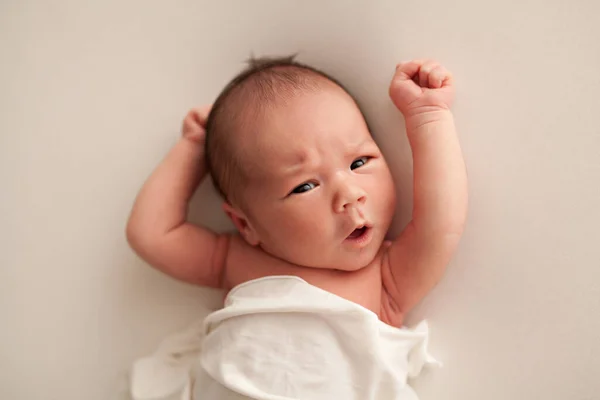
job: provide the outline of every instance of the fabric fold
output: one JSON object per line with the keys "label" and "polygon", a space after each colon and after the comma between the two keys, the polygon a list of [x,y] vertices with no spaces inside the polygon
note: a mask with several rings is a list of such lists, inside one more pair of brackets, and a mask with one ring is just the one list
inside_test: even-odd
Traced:
{"label": "fabric fold", "polygon": [[252,280],[236,287],[227,295],[223,309],[213,312],[203,321],[199,321],[183,332],[172,336],[164,340],[153,355],[137,361],[133,368],[131,390],[134,400],[163,399],[177,394],[184,400],[195,399],[256,399],[273,400],[312,399],[316,400],[338,398],[353,400],[412,400],[417,398],[406,380],[417,376],[427,364],[441,365],[427,351],[429,332],[425,320],[412,329],[391,327],[379,320],[376,314],[366,308],[316,287],[297,277],[289,276],[276,276]]}

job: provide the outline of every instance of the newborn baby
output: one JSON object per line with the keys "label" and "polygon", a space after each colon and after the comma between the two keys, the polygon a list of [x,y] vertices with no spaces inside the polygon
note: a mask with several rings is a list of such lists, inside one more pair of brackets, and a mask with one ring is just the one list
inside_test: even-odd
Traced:
{"label": "newborn baby", "polygon": [[[467,177],[450,107],[454,96],[452,75],[435,61],[417,60],[397,65],[389,90],[391,100],[403,115],[414,161],[414,204],[411,221],[399,236],[391,242],[385,240],[394,213],[396,201],[394,185],[387,163],[372,136],[357,103],[342,85],[321,71],[287,58],[256,60],[228,84],[211,108],[192,109],[184,120],[182,137],[146,182],[137,198],[127,226],[127,237],[132,248],[147,262],[170,276],[194,284],[233,291],[268,277],[298,277],[307,292],[317,297],[326,292],[331,294],[322,298],[358,304],[358,310],[376,316],[380,323],[400,328],[406,315],[437,283],[457,246],[464,226],[467,207]],[[186,221],[188,203],[196,188],[209,171],[215,186],[224,199],[223,208],[237,229],[237,234],[219,234]],[[271,388],[269,394],[283,395]]]}

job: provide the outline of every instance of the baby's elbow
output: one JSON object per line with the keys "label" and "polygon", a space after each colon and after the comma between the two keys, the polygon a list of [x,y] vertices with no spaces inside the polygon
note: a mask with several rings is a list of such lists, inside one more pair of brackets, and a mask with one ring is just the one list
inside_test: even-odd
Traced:
{"label": "baby's elbow", "polygon": [[140,255],[144,253],[144,248],[147,247],[148,237],[144,234],[144,230],[134,221],[130,219],[126,225],[125,234],[127,242],[133,251]]}
{"label": "baby's elbow", "polygon": [[131,248],[135,250],[139,242],[139,237],[138,232],[134,224],[133,225],[130,219],[127,224],[125,230],[125,235],[127,242]]}

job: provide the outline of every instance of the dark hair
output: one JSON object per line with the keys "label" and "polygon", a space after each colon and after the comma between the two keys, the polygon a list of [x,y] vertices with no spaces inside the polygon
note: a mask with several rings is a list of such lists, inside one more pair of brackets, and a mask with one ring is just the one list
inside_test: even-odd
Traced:
{"label": "dark hair", "polygon": [[237,136],[233,132],[245,129],[248,124],[248,119],[259,115],[267,107],[279,100],[289,98],[299,91],[315,91],[322,87],[324,81],[332,82],[350,94],[338,81],[320,70],[295,61],[295,55],[284,57],[274,57],[252,58],[247,61],[248,66],[228,83],[214,102],[206,124],[206,162],[215,188],[226,201],[235,201],[238,188],[245,179],[245,171],[239,163],[241,156],[236,151],[235,141]]}

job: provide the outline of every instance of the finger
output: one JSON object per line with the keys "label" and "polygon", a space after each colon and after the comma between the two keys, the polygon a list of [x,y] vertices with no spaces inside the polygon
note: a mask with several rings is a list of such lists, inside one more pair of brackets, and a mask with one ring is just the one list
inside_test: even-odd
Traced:
{"label": "finger", "polygon": [[428,60],[420,67],[419,72],[419,85],[426,88],[429,87],[429,74],[439,65],[436,61],[432,60]]}
{"label": "finger", "polygon": [[190,111],[186,116],[183,121],[182,126],[182,131],[184,134],[191,131],[197,123],[196,124],[195,119],[192,111]]}
{"label": "finger", "polygon": [[452,73],[450,71],[446,70],[442,82],[442,87],[450,87],[454,85],[454,77]]}
{"label": "finger", "polygon": [[192,112],[195,122],[199,124],[203,129],[206,125],[206,124],[212,105],[205,105],[196,108],[192,110]]}
{"label": "finger", "polygon": [[422,60],[412,60],[414,61],[404,62],[397,65],[394,80],[406,81],[407,80],[412,80],[413,77],[418,75],[419,68],[422,64]]}
{"label": "finger", "polygon": [[391,98],[398,108],[400,108],[422,93],[421,88],[413,81],[413,77],[418,76],[418,72],[421,65],[419,61],[412,61],[403,63],[397,65],[395,74],[390,85],[389,94]]}
{"label": "finger", "polygon": [[448,74],[448,71],[442,66],[437,66],[429,75],[429,87],[437,89],[442,87],[444,79]]}

